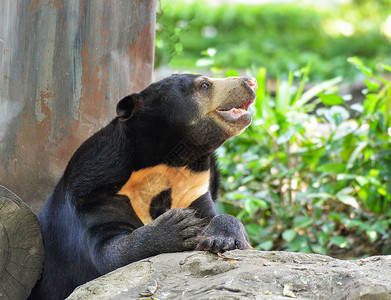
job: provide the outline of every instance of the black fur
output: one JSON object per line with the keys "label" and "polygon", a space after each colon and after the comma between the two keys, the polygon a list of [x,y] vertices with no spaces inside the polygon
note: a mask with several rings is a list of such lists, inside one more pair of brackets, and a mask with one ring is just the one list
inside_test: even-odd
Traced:
{"label": "black fur", "polygon": [[[118,117],[82,144],[72,157],[62,177],[39,215],[45,249],[45,260],[43,273],[29,299],[64,299],[78,286],[101,275],[132,262],[161,253],[200,249],[210,250],[216,252],[231,249],[248,247],[247,236],[240,222],[236,219],[227,215],[217,216],[213,201],[218,197],[219,183],[219,174],[213,151],[225,141],[226,137],[218,138],[219,130],[208,125],[204,128],[218,136],[205,141],[205,131],[197,134],[197,129],[190,126],[191,122],[200,118],[198,105],[194,98],[198,88],[195,84],[196,75],[175,75],[152,85],[140,93],[131,95],[120,101],[117,108]],[[171,193],[169,189],[162,192],[153,199],[150,211],[154,219],[150,224],[144,226],[134,211],[128,197],[117,194],[133,172],[161,164],[177,167],[186,166],[195,172],[210,170],[211,174],[209,191],[191,204],[189,209],[170,209],[171,201]],[[204,227],[206,221],[209,225]]]}
{"label": "black fur", "polygon": [[171,189],[166,189],[152,199],[151,205],[149,209],[151,217],[155,219],[159,216],[167,211],[171,208]]}

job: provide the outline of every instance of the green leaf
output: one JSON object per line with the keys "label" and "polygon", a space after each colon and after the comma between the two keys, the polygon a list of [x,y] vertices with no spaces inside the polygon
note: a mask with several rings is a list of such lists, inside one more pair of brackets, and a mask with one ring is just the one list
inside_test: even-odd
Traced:
{"label": "green leaf", "polygon": [[365,79],[364,81],[370,92],[374,92],[378,90],[380,87],[381,86],[380,83],[374,81],[368,80],[370,79]]}
{"label": "green leaf", "polygon": [[269,203],[266,201],[262,199],[255,198],[251,197],[253,198],[250,198],[253,203],[259,207],[266,209],[270,208],[269,207]]}
{"label": "green leaf", "polygon": [[341,222],[347,227],[357,227],[355,226],[359,227],[362,226],[360,227],[366,226],[366,224],[360,220],[355,220],[345,219]]}
{"label": "green leaf", "polygon": [[[331,220],[341,220],[342,217],[341,214],[340,214],[336,212],[331,212],[328,214],[328,218]],[[322,228],[323,230],[323,225]]]}
{"label": "green leaf", "polygon": [[300,216],[296,218],[295,219],[294,224],[293,224],[295,228],[305,228],[311,225],[314,221],[313,219],[307,216]]}
{"label": "green leaf", "polygon": [[183,45],[180,43],[176,43],[175,46],[175,50],[177,54],[179,54],[183,52]]}
{"label": "green leaf", "polygon": [[309,239],[307,235],[298,235],[289,245],[287,249],[289,251],[297,251],[308,252],[309,248]]}
{"label": "green leaf", "polygon": [[341,248],[349,248],[350,245],[349,244],[345,237],[341,236],[332,236],[334,237],[330,237],[330,242],[335,245]]}
{"label": "green leaf", "polygon": [[383,63],[382,65],[384,69],[390,72],[391,72],[391,66]]}
{"label": "green leaf", "polygon": [[362,72],[368,77],[372,77],[373,73],[373,72],[369,67],[365,66],[363,62],[357,57],[350,57],[346,60],[353,65],[354,65]]}
{"label": "green leaf", "polygon": [[337,175],[337,179],[338,181],[347,180],[351,180],[356,178],[356,175],[350,174],[339,174]]}
{"label": "green leaf", "polygon": [[293,229],[287,229],[289,230],[285,230],[282,234],[283,239],[288,242],[290,242],[297,236],[297,232]]}
{"label": "green leaf", "polygon": [[343,98],[340,96],[336,94],[327,94],[321,93],[318,95],[324,105],[336,105],[343,104],[344,102]]}
{"label": "green leaf", "polygon": [[239,193],[233,192],[231,193],[227,193],[224,195],[227,199],[232,200],[246,199],[247,197],[244,195]]}
{"label": "green leaf", "polygon": [[257,249],[268,251],[272,249],[273,245],[273,242],[270,240],[263,242],[256,246]]}
{"label": "green leaf", "polygon": [[337,194],[336,196],[338,200],[347,205],[349,205],[355,208],[359,208],[359,205],[357,201],[354,197],[348,195],[342,194]]}
{"label": "green leaf", "polygon": [[258,88],[256,92],[257,96],[257,97],[261,97],[261,99],[264,99],[266,95],[266,86],[267,72],[266,68],[262,67],[258,69],[257,76]]}
{"label": "green leaf", "polygon": [[258,208],[256,204],[252,201],[250,200],[252,199],[247,199],[246,201],[245,199],[244,206],[245,211],[251,216],[254,215],[255,212]]}
{"label": "green leaf", "polygon": [[363,141],[365,142],[360,142],[353,152],[352,153],[350,157],[346,166],[346,168],[347,170],[353,167],[355,162],[357,159],[362,150],[368,145],[368,141]]}
{"label": "green leaf", "polygon": [[378,237],[378,233],[376,231],[372,230],[366,230],[366,233],[368,237],[371,241],[371,242],[375,242],[376,241]]}
{"label": "green leaf", "polygon": [[336,174],[341,173],[345,170],[346,164],[344,163],[330,163],[328,164],[320,165],[317,169],[322,172],[328,172],[326,173]]}
{"label": "green leaf", "polygon": [[381,220],[377,220],[373,226],[371,227],[379,233],[384,234],[386,234],[387,230],[388,230],[389,224],[388,224],[391,220],[388,220],[385,219]]}
{"label": "green leaf", "polygon": [[385,127],[391,126],[391,124],[389,124],[389,121],[391,109],[391,83],[388,83],[388,87],[386,95],[385,99],[386,98],[385,117],[384,124],[385,122]]}
{"label": "green leaf", "polygon": [[322,232],[328,235],[334,230],[334,225],[331,223],[328,223],[324,224],[321,226]]}
{"label": "green leaf", "polygon": [[311,61],[309,61],[305,67],[300,70],[300,74],[301,72],[303,75],[301,80],[300,81],[299,87],[296,93],[296,95],[292,105],[301,97],[304,90],[305,84],[306,84],[308,80],[308,76],[311,68]]}
{"label": "green leaf", "polygon": [[259,236],[261,226],[258,224],[250,223],[252,224],[249,224],[245,226],[246,228],[247,234],[248,232],[249,237],[255,236]]}
{"label": "green leaf", "polygon": [[377,178],[379,176],[380,172],[380,170],[378,169],[371,169],[369,172],[369,176]]}
{"label": "green leaf", "polygon": [[342,195],[340,194],[346,195],[351,193],[354,192],[354,188],[350,187],[346,187],[342,189],[336,194],[338,195]]}
{"label": "green leaf", "polygon": [[226,78],[227,77],[231,77],[229,76],[237,77],[241,75],[236,71],[237,70],[232,69],[228,69],[225,73]]}
{"label": "green leaf", "polygon": [[316,85],[308,90],[304,93],[302,95],[295,103],[295,107],[299,107],[304,106],[307,102],[320,93],[334,86],[340,82],[341,82],[343,77],[339,76],[337,77],[332,79],[321,83]]}
{"label": "green leaf", "polygon": [[327,248],[322,246],[323,245],[315,244],[311,244],[311,248],[313,252],[324,255],[328,254],[327,253]]}
{"label": "green leaf", "polygon": [[288,109],[290,102],[290,90],[291,86],[289,86],[289,82],[283,81],[278,85],[278,89],[276,95],[276,111],[281,113],[284,114]]}
{"label": "green leaf", "polygon": [[380,195],[385,196],[387,195],[387,192],[385,188],[381,187],[377,187],[377,190]]}
{"label": "green leaf", "polygon": [[356,176],[355,180],[357,181],[360,186],[364,186],[369,183],[369,181],[366,177],[360,176]]}
{"label": "green leaf", "polygon": [[328,234],[325,232],[320,232],[317,237],[317,239],[319,243],[321,246],[325,246],[328,240]]}

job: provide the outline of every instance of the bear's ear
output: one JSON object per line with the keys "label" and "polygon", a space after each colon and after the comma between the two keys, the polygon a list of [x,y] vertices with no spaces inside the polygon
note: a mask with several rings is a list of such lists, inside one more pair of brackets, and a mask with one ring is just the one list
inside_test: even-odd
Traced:
{"label": "bear's ear", "polygon": [[117,105],[116,110],[117,116],[123,120],[127,120],[131,118],[140,106],[140,96],[137,94],[132,94],[121,99]]}

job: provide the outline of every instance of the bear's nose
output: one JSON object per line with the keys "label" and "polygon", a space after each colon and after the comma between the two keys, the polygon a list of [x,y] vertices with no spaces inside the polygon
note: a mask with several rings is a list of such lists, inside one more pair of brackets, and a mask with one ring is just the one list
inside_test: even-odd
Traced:
{"label": "bear's nose", "polygon": [[244,81],[255,91],[258,87],[257,80],[254,78],[250,77],[246,77],[245,79],[244,77]]}

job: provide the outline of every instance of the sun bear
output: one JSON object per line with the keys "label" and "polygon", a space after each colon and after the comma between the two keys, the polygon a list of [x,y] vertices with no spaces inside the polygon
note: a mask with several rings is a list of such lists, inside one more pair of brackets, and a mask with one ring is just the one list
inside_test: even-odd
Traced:
{"label": "sun bear", "polygon": [[256,79],[237,77],[217,79],[199,75],[182,74],[174,75],[152,84],[144,90],[126,97],[119,101],[116,109],[117,117],[81,145],[71,158],[63,174],[39,215],[39,219],[45,247],[45,261],[42,275],[32,292],[29,299],[64,299],[79,285],[127,264],[162,253],[192,250],[205,250],[217,253],[233,249],[250,249],[246,231],[240,221],[229,215],[218,215],[214,204],[219,192],[219,174],[214,151],[228,139],[241,133],[251,123],[251,116],[247,109],[255,100]]}

